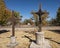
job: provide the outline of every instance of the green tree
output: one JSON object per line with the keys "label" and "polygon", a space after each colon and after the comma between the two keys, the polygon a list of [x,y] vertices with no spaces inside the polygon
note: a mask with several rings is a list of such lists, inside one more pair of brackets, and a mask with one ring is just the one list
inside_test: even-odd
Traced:
{"label": "green tree", "polygon": [[0,25],[3,25],[4,21],[4,19],[2,18],[6,17],[4,15],[6,7],[5,4],[4,0],[0,0]]}
{"label": "green tree", "polygon": [[60,27],[60,6],[57,11],[57,14],[56,19],[57,25],[59,25]]}
{"label": "green tree", "polygon": [[50,23],[51,21],[51,25],[55,25],[60,26],[60,6],[57,11],[57,13],[56,18],[52,19],[51,19]]}
{"label": "green tree", "polygon": [[4,23],[2,24],[6,25],[8,21],[8,20],[12,15],[11,11],[7,9],[5,9],[4,17],[3,20],[4,18]]}
{"label": "green tree", "polygon": [[42,24],[43,26],[48,25],[48,20],[46,20],[50,17],[48,15],[50,14],[46,12],[48,11],[43,11],[46,13],[42,15]]}
{"label": "green tree", "polygon": [[37,27],[38,23],[38,15],[37,14],[33,14],[33,19],[35,20],[35,24]]}
{"label": "green tree", "polygon": [[[14,10],[14,14],[15,20],[16,18],[15,24],[20,23],[20,22],[22,18],[22,17],[19,12],[15,11]],[[7,22],[9,23],[10,21],[10,25],[12,21],[11,18],[12,20],[12,11],[10,15],[11,15],[11,16],[7,17]]]}
{"label": "green tree", "polygon": [[[12,14],[11,10],[7,9],[5,4],[4,0],[0,0],[0,25],[6,25],[9,21],[10,17],[11,19]],[[23,17],[21,16],[20,16],[19,12],[14,11],[14,16],[17,18],[21,19]],[[18,21],[17,20],[17,22],[18,22]]]}
{"label": "green tree", "polygon": [[32,26],[33,22],[31,19],[26,19],[23,21],[24,22],[22,23],[27,25],[29,22]]}
{"label": "green tree", "polygon": [[55,21],[57,20],[52,18],[49,22],[49,25],[55,26],[57,22]]}
{"label": "green tree", "polygon": [[28,19],[25,19],[23,22],[23,24],[28,24],[29,23]]}
{"label": "green tree", "polygon": [[17,18],[16,23],[22,23],[20,22],[22,19],[22,17],[19,12],[15,11],[14,14],[15,17]]}

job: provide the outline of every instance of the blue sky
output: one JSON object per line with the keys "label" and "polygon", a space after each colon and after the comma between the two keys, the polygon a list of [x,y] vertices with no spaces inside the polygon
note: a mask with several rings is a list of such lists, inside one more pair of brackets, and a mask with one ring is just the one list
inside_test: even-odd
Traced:
{"label": "blue sky", "polygon": [[55,18],[57,10],[60,5],[60,0],[5,0],[6,7],[11,10],[14,10],[20,12],[20,13],[23,17],[23,21],[25,19],[30,19],[28,18],[32,17],[31,11],[34,10],[34,11],[38,11],[39,4],[41,3],[42,5],[42,10],[47,10],[49,13],[49,19],[54,18]]}

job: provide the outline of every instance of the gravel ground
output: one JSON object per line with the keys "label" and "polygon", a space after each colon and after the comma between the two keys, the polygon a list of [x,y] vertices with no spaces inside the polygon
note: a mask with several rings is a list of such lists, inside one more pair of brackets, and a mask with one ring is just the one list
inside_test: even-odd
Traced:
{"label": "gravel ground", "polygon": [[[37,31],[35,29],[29,28],[26,29],[26,30],[28,29],[28,31],[21,31],[23,30],[16,29],[15,32],[16,40],[18,43],[18,45],[14,48],[29,48],[29,46],[31,42],[31,40],[35,40],[35,34],[33,34]],[[54,27],[56,29],[52,30],[52,29],[48,31],[45,30],[41,31],[46,33],[44,34],[46,39],[48,39],[50,42],[50,46],[51,44],[52,48],[60,48],[60,31],[59,31]],[[1,28],[0,30],[10,30],[9,32],[1,33],[0,34],[0,48],[10,48],[8,47],[7,46],[10,42],[10,38],[8,37],[10,37],[12,32],[11,32],[11,28]],[[32,30],[32,31],[31,32],[31,30]],[[34,31],[35,31],[35,32],[34,33]],[[24,29],[24,30],[25,30],[25,29]]]}

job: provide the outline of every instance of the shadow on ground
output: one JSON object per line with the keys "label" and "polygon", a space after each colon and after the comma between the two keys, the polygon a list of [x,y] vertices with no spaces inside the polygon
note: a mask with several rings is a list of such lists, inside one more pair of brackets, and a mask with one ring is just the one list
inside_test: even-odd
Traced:
{"label": "shadow on ground", "polygon": [[60,34],[60,30],[48,30],[59,34]]}
{"label": "shadow on ground", "polygon": [[30,45],[27,47],[30,48],[30,46],[32,42],[36,43],[36,40],[34,40],[29,37],[25,35],[24,37],[28,39],[29,39]]}
{"label": "shadow on ground", "polygon": [[46,37],[44,38],[54,42],[58,44],[60,44],[60,42],[58,42],[52,39],[53,38],[48,38]]}
{"label": "shadow on ground", "polygon": [[9,30],[0,30],[0,34],[4,33],[9,32]]}
{"label": "shadow on ground", "polygon": [[29,39],[30,42],[32,42],[36,43],[36,41],[32,39],[25,35],[24,37],[28,39]]}

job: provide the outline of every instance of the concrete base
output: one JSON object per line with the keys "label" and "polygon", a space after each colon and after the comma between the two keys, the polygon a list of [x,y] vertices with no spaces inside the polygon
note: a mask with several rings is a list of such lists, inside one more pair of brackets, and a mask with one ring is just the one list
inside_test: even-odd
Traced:
{"label": "concrete base", "polygon": [[7,47],[11,47],[11,48],[16,46],[17,45],[19,44],[17,43],[15,37],[13,37],[15,36],[11,37],[11,41],[10,44],[7,45]]}
{"label": "concrete base", "polygon": [[36,32],[36,43],[39,45],[43,43],[44,43],[44,32]]}
{"label": "concrete base", "polygon": [[41,45],[39,45],[33,42],[31,43],[30,48],[52,48],[50,45],[48,40],[44,40],[46,41]]}
{"label": "concrete base", "polygon": [[30,46],[30,48],[52,48],[49,43],[49,41],[44,38],[44,32],[36,32],[36,43],[32,42]]}

